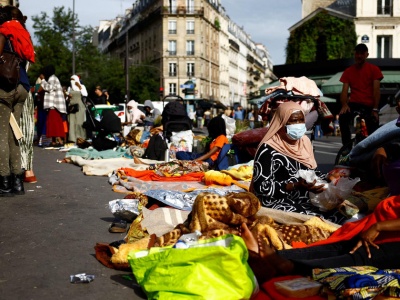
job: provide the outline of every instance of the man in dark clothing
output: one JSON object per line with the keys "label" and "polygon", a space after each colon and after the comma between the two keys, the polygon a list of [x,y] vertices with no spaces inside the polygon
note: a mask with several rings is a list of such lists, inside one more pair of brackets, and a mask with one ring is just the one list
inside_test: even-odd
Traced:
{"label": "man in dark clothing", "polygon": [[96,98],[95,96],[94,103],[95,105],[106,104],[107,104],[107,100],[106,97],[102,91],[101,87],[99,86],[97,86],[95,90]]}

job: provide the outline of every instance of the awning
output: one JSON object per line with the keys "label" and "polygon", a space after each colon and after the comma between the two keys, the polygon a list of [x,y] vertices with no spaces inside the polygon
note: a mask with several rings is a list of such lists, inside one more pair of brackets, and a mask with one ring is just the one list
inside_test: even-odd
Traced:
{"label": "awning", "polygon": [[321,96],[320,99],[322,102],[327,103],[336,103],[336,99],[324,96]]}
{"label": "awning", "polygon": [[280,81],[278,80],[276,81],[274,81],[270,83],[262,85],[259,89],[260,91],[264,90],[264,91],[269,88],[272,87],[278,86],[280,85]]}
{"label": "awning", "polygon": [[[343,72],[338,72],[328,80],[328,81],[321,85],[321,89],[324,94],[340,94],[342,89],[342,85],[343,85],[340,81],[341,75],[342,77]],[[384,77],[381,82],[383,84],[400,84],[400,71],[382,71]]]}

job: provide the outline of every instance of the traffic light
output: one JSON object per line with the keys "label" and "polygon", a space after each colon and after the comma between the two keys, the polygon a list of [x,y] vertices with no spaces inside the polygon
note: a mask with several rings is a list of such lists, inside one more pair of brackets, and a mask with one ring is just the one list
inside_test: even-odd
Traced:
{"label": "traffic light", "polygon": [[164,88],[162,87],[160,87],[159,92],[160,97],[163,98],[164,94]]}

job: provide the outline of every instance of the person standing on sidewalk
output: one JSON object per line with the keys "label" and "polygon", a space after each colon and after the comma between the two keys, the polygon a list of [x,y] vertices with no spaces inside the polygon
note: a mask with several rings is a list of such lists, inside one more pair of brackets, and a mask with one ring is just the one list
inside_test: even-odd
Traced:
{"label": "person standing on sidewalk", "polygon": [[[342,105],[339,121],[342,138],[342,144],[345,145],[349,144],[351,140],[351,133],[350,128],[355,116],[355,112],[363,112],[366,117],[366,122],[369,135],[379,127],[379,118],[380,86],[380,81],[384,78],[381,70],[376,66],[366,61],[369,55],[368,48],[365,44],[358,44],[354,50],[355,63],[344,71],[340,79],[343,84],[340,100]],[[349,87],[351,92],[349,97]]]}

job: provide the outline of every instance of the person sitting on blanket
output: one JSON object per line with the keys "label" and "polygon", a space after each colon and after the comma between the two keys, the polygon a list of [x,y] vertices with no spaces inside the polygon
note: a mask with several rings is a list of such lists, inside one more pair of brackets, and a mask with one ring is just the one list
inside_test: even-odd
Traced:
{"label": "person sitting on blanket", "polygon": [[313,152],[313,148],[309,138],[304,135],[306,131],[304,112],[299,104],[292,102],[281,103],[272,118],[270,126],[266,134],[258,147],[254,160],[253,178],[249,189],[260,199],[262,206],[285,211],[294,212],[310,215],[320,216],[340,225],[346,218],[336,209],[326,212],[321,212],[318,207],[313,205],[309,197],[309,192],[316,194],[320,193],[324,191],[324,186],[316,183],[316,181],[308,183],[303,179],[296,176],[299,170],[314,170],[317,176],[324,180],[330,181],[340,174],[330,173],[328,178],[317,169],[317,164]]}
{"label": "person sitting on blanket", "polygon": [[370,182],[374,187],[378,184],[388,186],[391,195],[396,195],[400,194],[400,185],[398,184],[400,177],[400,98],[398,98],[396,104],[396,109],[399,114],[399,119],[387,123],[379,128],[365,139],[356,145],[351,151],[348,156],[348,165],[359,170],[364,170],[367,175],[366,181]]}
{"label": "person sitting on blanket", "polygon": [[199,153],[180,151],[176,152],[176,158],[179,160],[189,160],[204,161],[208,163],[210,168],[213,166],[215,161],[216,161],[221,150],[224,145],[229,143],[229,142],[226,136],[226,126],[225,122],[223,118],[218,116],[211,119],[207,127],[209,134],[209,141],[205,148],[205,152]]}
{"label": "person sitting on blanket", "polygon": [[312,270],[316,268],[331,268],[357,266],[371,266],[380,269],[400,269],[400,196],[392,196],[380,202],[371,214],[355,222],[348,222],[338,229],[327,239],[308,245],[304,248],[298,248],[274,251],[262,238],[254,237],[245,223],[241,225],[241,236],[245,242],[250,254],[249,263],[258,279],[262,282],[276,276],[293,274],[307,276],[311,275]]}

